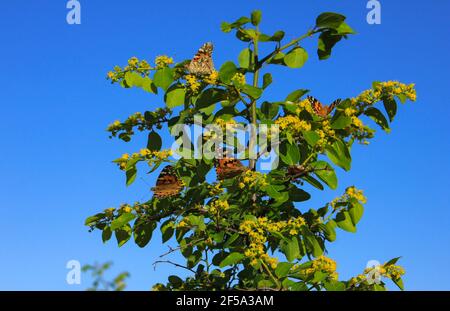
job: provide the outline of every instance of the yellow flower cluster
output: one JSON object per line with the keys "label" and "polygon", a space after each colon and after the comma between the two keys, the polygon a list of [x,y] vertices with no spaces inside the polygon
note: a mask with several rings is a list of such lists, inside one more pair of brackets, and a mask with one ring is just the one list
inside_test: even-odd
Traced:
{"label": "yellow flower cluster", "polygon": [[363,123],[358,117],[354,116],[351,117],[352,123],[355,127],[359,129],[363,129],[364,128],[364,124]]}
{"label": "yellow flower cluster", "polygon": [[220,200],[215,200],[207,206],[207,208],[211,214],[216,214],[222,211],[224,211],[228,210],[230,206],[229,205],[227,200],[222,200],[218,199]]}
{"label": "yellow flower cluster", "polygon": [[130,66],[132,68],[136,68],[138,65],[139,61],[137,57],[131,57],[128,61],[128,66]]}
{"label": "yellow flower cluster", "polygon": [[149,165],[151,165],[155,162],[158,162],[166,160],[168,158],[173,155],[173,151],[169,149],[158,151],[152,151],[146,148],[139,150],[139,153],[133,153],[131,156],[127,153],[124,154],[119,158],[114,161],[119,165],[119,169],[123,170],[125,169],[130,158],[140,158],[144,160],[147,160]]}
{"label": "yellow flower cluster", "polygon": [[383,264],[385,265],[379,266],[366,268],[363,273],[358,275],[354,277],[349,280],[349,285],[352,286],[360,285],[360,284],[365,282],[367,279],[369,273],[376,269],[378,273],[379,273],[381,277],[385,277],[395,281],[396,280],[400,279],[405,273],[405,271],[403,267],[396,265],[389,265]]}
{"label": "yellow flower cluster", "polygon": [[312,261],[312,265],[308,268],[302,272],[306,274],[304,275],[309,275],[314,273],[318,271],[323,272],[329,274],[331,279],[337,280],[338,278],[338,273],[336,272],[336,268],[337,266],[335,261],[330,258],[327,257],[322,255]]}
{"label": "yellow flower cluster", "polygon": [[333,136],[335,135],[335,131],[331,128],[331,125],[329,120],[326,120],[322,121],[322,130],[325,134],[325,135],[329,136]]}
{"label": "yellow flower cluster", "polygon": [[297,234],[299,229],[306,224],[305,220],[302,217],[292,218],[287,221],[270,222],[266,217],[261,217],[256,220],[257,221],[247,220],[241,223],[240,230],[249,237],[249,243],[248,247],[243,254],[251,259],[251,264],[256,265],[259,259],[262,260],[272,268],[275,269],[277,265],[277,259],[271,257],[266,253],[264,244],[267,242],[267,235],[271,232],[276,232],[289,231],[289,233],[293,235]]}
{"label": "yellow flower cluster", "polygon": [[[116,120],[111,124],[107,127],[107,131],[114,132],[119,130],[125,125],[129,127],[132,127],[139,124],[140,123],[145,121],[144,117],[141,112],[136,112],[136,113],[127,118],[127,120],[123,123],[122,123],[118,120]],[[144,128],[139,128],[140,131]],[[131,135],[134,132],[130,132]]]}
{"label": "yellow flower cluster", "polygon": [[346,188],[346,194],[349,198],[353,198],[365,204],[366,202],[367,204],[367,198],[363,195],[363,191],[353,186]]}
{"label": "yellow flower cluster", "polygon": [[226,126],[231,127],[236,124],[236,121],[233,119],[225,120],[221,118],[216,118],[214,121],[215,124],[219,125],[222,129],[222,130],[226,130]]}
{"label": "yellow flower cluster", "polygon": [[155,284],[152,288],[152,291],[165,291],[166,289],[166,288],[163,284],[159,283]]}
{"label": "yellow flower cluster", "polygon": [[169,57],[165,55],[160,55],[162,56],[158,56],[155,58],[155,62],[157,69],[160,69],[166,67],[174,62],[172,57]]}
{"label": "yellow flower cluster", "polygon": [[397,280],[402,277],[405,273],[405,271],[403,267],[396,265],[387,265],[389,266],[385,266],[385,276],[393,280]]}
{"label": "yellow flower cluster", "polygon": [[355,199],[361,203],[364,204],[368,203],[367,202],[367,198],[363,195],[363,191],[353,186],[349,187],[348,187],[343,195],[334,199],[330,202],[330,206],[335,210],[344,205],[346,206],[350,199]]}
{"label": "yellow flower cluster", "polygon": [[247,170],[241,175],[241,179],[239,185],[240,189],[248,188],[259,189],[268,185],[267,179],[267,175],[259,172],[257,171]]}
{"label": "yellow flower cluster", "polygon": [[383,96],[384,97],[392,97],[396,95],[403,95],[410,100],[415,101],[417,97],[415,88],[415,85],[413,84],[406,85],[397,81],[389,81],[385,82],[375,83],[373,89],[368,90],[364,91],[356,97],[351,100],[353,104],[361,103],[365,103],[370,105],[381,100]]}
{"label": "yellow flower cluster", "polygon": [[122,213],[129,213],[133,210],[131,206],[128,204],[125,204],[121,205],[120,209]]}
{"label": "yellow flower cluster", "polygon": [[177,224],[177,228],[183,228],[189,226],[188,222],[183,219],[184,220],[182,220]]}
{"label": "yellow flower cluster", "polygon": [[285,130],[287,129],[291,131],[293,135],[298,136],[300,136],[302,131],[307,131],[311,130],[311,124],[304,120],[301,120],[299,117],[291,115],[286,115],[288,116],[277,118],[279,119],[275,120],[275,124],[278,124],[281,131]]}
{"label": "yellow flower cluster", "polygon": [[213,71],[210,75],[204,78],[203,81],[209,84],[213,84],[211,85],[217,84],[218,76],[219,78],[219,73],[217,71]]}
{"label": "yellow flower cluster", "polygon": [[198,81],[196,76],[194,75],[187,75],[186,74],[185,79],[187,82],[190,89],[193,93],[196,93],[199,89],[200,88],[200,84]]}
{"label": "yellow flower cluster", "polygon": [[345,115],[351,117],[349,116],[353,116],[357,111],[355,108],[351,107],[347,107],[346,109],[345,107],[344,113]]}
{"label": "yellow flower cluster", "polygon": [[304,99],[302,100],[296,104],[297,106],[296,112],[298,115],[301,111],[305,110],[311,114],[313,114],[314,113],[312,108],[311,105],[310,101],[308,99]]}
{"label": "yellow flower cluster", "polygon": [[223,193],[224,192],[224,188],[222,188],[222,182],[220,181],[212,185],[208,185],[209,192],[211,196],[215,196]]}
{"label": "yellow flower cluster", "polygon": [[236,73],[232,78],[231,80],[234,85],[239,88],[240,88],[246,84],[246,78],[244,74],[240,73]]}
{"label": "yellow flower cluster", "polygon": [[123,69],[119,66],[115,66],[113,70],[114,71],[109,71],[107,74],[107,78],[110,79],[113,83],[119,81],[124,78],[126,72],[133,71],[133,72],[137,72],[143,74],[148,74],[151,67],[147,61],[143,60],[140,61],[137,57],[131,57],[128,61],[128,65],[123,68]]}

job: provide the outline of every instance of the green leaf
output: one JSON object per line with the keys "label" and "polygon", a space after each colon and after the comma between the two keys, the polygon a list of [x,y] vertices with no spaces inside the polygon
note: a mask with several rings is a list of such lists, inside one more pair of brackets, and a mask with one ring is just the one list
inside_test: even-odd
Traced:
{"label": "green leaf", "polygon": [[287,144],[287,151],[286,155],[283,155],[280,151],[280,157],[283,161],[285,163],[289,165],[293,165],[297,164],[300,160],[300,152],[297,145],[293,144]]}
{"label": "green leaf", "polygon": [[324,281],[324,286],[327,291],[345,291],[346,288],[344,283],[336,280],[329,280],[325,282]]}
{"label": "green leaf", "polygon": [[242,89],[243,92],[248,95],[254,99],[256,99],[260,98],[263,92],[263,90],[259,88],[247,84],[243,86]]}
{"label": "green leaf", "polygon": [[291,187],[289,191],[289,195],[290,199],[294,202],[301,202],[309,200],[311,196],[310,195],[310,194],[303,190],[294,186],[292,187]]}
{"label": "green leaf", "polygon": [[221,31],[226,33],[230,32],[233,28],[230,23],[226,22],[222,22],[221,25]]}
{"label": "green leaf", "polygon": [[342,36],[337,34],[330,31],[323,31],[319,37],[318,44],[318,48],[317,52],[320,60],[324,60],[329,58],[331,55],[332,49],[336,44],[338,42],[342,39]]}
{"label": "green leaf", "polygon": [[160,230],[162,234],[162,242],[164,243],[168,241],[173,235],[174,232],[173,221],[169,219],[164,223],[161,225]]}
{"label": "green leaf", "polygon": [[102,219],[107,215],[104,213],[98,213],[94,215],[89,217],[85,220],[85,225],[88,226],[95,224],[97,221]]}
{"label": "green leaf", "polygon": [[392,279],[393,283],[396,284],[399,289],[403,291],[404,290],[404,286],[403,282],[401,278],[397,278],[399,279]]}
{"label": "green leaf", "polygon": [[351,217],[352,221],[355,226],[359,222],[362,217],[364,210],[364,209],[363,205],[358,202],[354,202],[356,203],[352,203],[350,208],[349,209],[349,213]]}
{"label": "green leaf", "polygon": [[148,77],[143,77],[139,74],[135,72],[126,72],[124,78],[127,86],[130,87],[137,87],[141,88],[146,91],[152,93],[156,93],[155,85],[154,85],[152,80]]}
{"label": "green leaf", "polygon": [[183,281],[180,277],[173,275],[169,276],[168,279],[169,283],[175,287],[175,288],[179,288],[183,283]]}
{"label": "green leaf", "polygon": [[252,29],[243,29],[241,28],[236,31],[236,37],[240,40],[244,42],[249,42],[256,37],[255,31]]}
{"label": "green leaf", "polygon": [[149,242],[151,240],[152,234],[153,232],[156,227],[156,223],[152,221],[150,222],[143,220],[141,221],[136,221],[134,227],[134,238],[135,242],[138,246],[142,248],[146,246]]}
{"label": "green leaf", "polygon": [[306,89],[299,89],[292,92],[286,97],[285,101],[293,102],[294,103],[299,101],[301,97],[308,93],[310,91]]}
{"label": "green leaf", "polygon": [[103,229],[102,234],[102,239],[103,243],[105,243],[110,239],[112,235],[112,231],[110,227],[108,226],[107,226]]}
{"label": "green leaf", "polygon": [[337,187],[338,182],[337,177],[333,168],[327,162],[323,161],[318,161],[311,164],[312,165],[310,166],[314,168],[314,174],[332,189],[336,189]]}
{"label": "green leaf", "polygon": [[127,224],[132,220],[136,218],[136,217],[133,213],[129,212],[131,213],[125,213],[121,215],[112,221],[110,227],[112,231],[116,230],[116,229],[120,228],[126,224]]}
{"label": "green leaf", "polygon": [[161,149],[162,145],[162,140],[159,134],[153,131],[151,131],[148,136],[147,147],[149,150],[154,151],[158,151]]}
{"label": "green leaf", "polygon": [[226,61],[221,67],[219,71],[219,75],[220,79],[223,83],[228,84],[231,82],[232,77],[236,74],[237,70],[237,69],[236,65],[232,62],[230,61]]}
{"label": "green leaf", "polygon": [[289,262],[291,262],[300,257],[300,251],[297,237],[294,236],[286,241],[284,240],[280,241],[280,249],[286,257]]}
{"label": "green leaf", "polygon": [[263,84],[262,88],[264,89],[268,87],[271,84],[273,80],[272,79],[272,75],[269,73],[265,73],[263,76]]}
{"label": "green leaf", "polygon": [[337,225],[334,220],[330,220],[322,227],[325,234],[326,239],[331,242],[335,240],[336,238],[336,233],[335,229],[337,226]]}
{"label": "green leaf", "polygon": [[336,30],[339,35],[344,35],[355,34],[355,32],[349,25],[344,22],[342,22]]}
{"label": "green leaf", "polygon": [[309,175],[306,175],[301,178],[316,188],[320,190],[324,190],[324,188],[322,184],[316,179]]}
{"label": "green leaf", "polygon": [[351,217],[347,211],[341,211],[336,215],[335,220],[335,221],[338,227],[346,231],[351,232],[356,232],[356,227],[355,227],[351,218]]}
{"label": "green leaf", "polygon": [[384,108],[385,108],[387,114],[388,114],[390,122],[392,122],[397,112],[397,104],[394,98],[390,97],[387,97],[383,99]]}
{"label": "green leaf", "polygon": [[350,153],[347,146],[343,141],[339,140],[336,140],[330,147],[330,145],[326,147],[327,155],[333,163],[337,165],[347,171],[349,171],[351,167],[351,158]]}
{"label": "green leaf", "polygon": [[389,126],[389,124],[387,120],[380,110],[374,107],[368,107],[364,112],[364,114],[368,116],[370,118],[375,121],[375,123],[381,127],[381,128],[387,132],[389,132],[390,131]]}
{"label": "green leaf", "polygon": [[279,52],[276,54],[268,60],[267,59],[267,63],[272,64],[274,64],[285,65],[284,60],[285,54],[283,52]]}
{"label": "green leaf", "polygon": [[298,68],[302,67],[307,60],[308,58],[308,54],[305,49],[304,49],[300,47],[296,47],[289,51],[284,58],[284,62],[288,67],[293,68]]}
{"label": "green leaf", "polygon": [[249,69],[253,68],[254,64],[253,65],[254,59],[253,52],[251,49],[247,48],[242,51],[241,52],[238,57],[238,61],[241,68],[248,69]]}
{"label": "green leaf", "polygon": [[351,125],[352,121],[351,117],[349,117],[344,115],[340,115],[334,120],[332,120],[331,127],[333,129],[343,129]]}
{"label": "green leaf", "polygon": [[283,278],[287,276],[290,270],[294,264],[293,263],[285,262],[279,262],[275,270],[275,275],[279,278]]}
{"label": "green leaf", "polygon": [[230,254],[224,259],[223,259],[219,266],[222,268],[226,266],[233,265],[237,264],[238,263],[245,258],[245,255],[241,253],[235,252],[234,252]]}
{"label": "green leaf", "polygon": [[283,31],[277,31],[270,37],[269,41],[273,41],[277,42],[281,41],[284,37],[285,36],[285,32]]}
{"label": "green leaf", "polygon": [[153,78],[154,79],[153,81],[156,86],[161,88],[165,91],[168,91],[167,90],[174,80],[174,70],[168,67],[163,68],[156,71]]}
{"label": "green leaf", "polygon": [[261,20],[262,14],[260,10],[256,10],[251,13],[251,22],[254,26],[258,26]]}
{"label": "green leaf", "polygon": [[229,237],[223,246],[224,250],[225,248],[229,248],[232,244],[232,243],[238,239],[240,235],[238,234],[240,233],[234,233],[233,235]]}
{"label": "green leaf", "polygon": [[385,263],[384,266],[387,266],[396,264],[401,257],[397,257],[395,258],[394,258]]}
{"label": "green leaf", "polygon": [[135,166],[132,167],[126,171],[126,186],[128,186],[132,184],[135,180],[137,175],[137,171]]}
{"label": "green leaf", "polygon": [[314,257],[318,257],[322,255],[323,251],[322,247],[321,246],[317,240],[315,235],[307,228],[306,227],[302,227],[301,229],[304,239],[305,244],[307,249]]}
{"label": "green leaf", "polygon": [[173,88],[166,93],[165,98],[165,102],[167,107],[169,108],[173,108],[184,104],[185,100],[186,91],[184,87],[180,88]]}
{"label": "green leaf", "polygon": [[130,239],[132,232],[131,226],[128,224],[116,230],[115,229],[115,234],[118,245],[120,247],[123,245]]}
{"label": "green leaf", "polygon": [[263,102],[261,106],[261,111],[268,120],[270,120],[277,116],[279,109],[279,105],[275,103],[265,102]]}
{"label": "green leaf", "polygon": [[216,103],[224,100],[227,99],[227,93],[225,90],[217,88],[208,88],[200,94],[198,98],[195,103],[197,109],[202,109],[207,107],[211,107],[212,105]]}
{"label": "green leaf", "polygon": [[321,28],[330,28],[335,29],[337,28],[345,21],[346,17],[340,14],[331,12],[326,12],[319,15],[316,20],[316,27]]}
{"label": "green leaf", "polygon": [[315,146],[320,139],[320,135],[317,132],[313,131],[303,131],[303,136],[308,144],[313,147],[314,146]]}

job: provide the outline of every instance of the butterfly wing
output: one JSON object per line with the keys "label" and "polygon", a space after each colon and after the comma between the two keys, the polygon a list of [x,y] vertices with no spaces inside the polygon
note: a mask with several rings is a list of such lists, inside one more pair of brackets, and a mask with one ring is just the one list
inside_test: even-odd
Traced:
{"label": "butterfly wing", "polygon": [[314,112],[318,115],[324,117],[322,116],[326,116],[326,110],[324,109],[325,107],[315,98],[311,96],[306,97],[309,101]]}
{"label": "butterfly wing", "polygon": [[173,167],[168,164],[161,172],[156,182],[156,186],[151,190],[154,191],[154,196],[158,198],[163,198],[170,197],[176,195],[180,192],[183,187],[182,182],[178,178]]}
{"label": "butterfly wing", "polygon": [[330,114],[336,106],[340,104],[341,100],[342,99],[337,99],[331,103],[327,110],[327,114]]}
{"label": "butterfly wing", "polygon": [[311,105],[314,112],[318,115],[322,117],[327,117],[333,110],[341,101],[341,99],[338,99],[333,102],[330,106],[326,106],[322,104],[315,98],[311,96],[307,97]]}
{"label": "butterfly wing", "polygon": [[189,64],[188,63],[187,68],[190,74],[199,75],[209,75],[214,71],[214,67],[212,59],[212,55],[213,47],[212,43],[208,42],[203,44]]}
{"label": "butterfly wing", "polygon": [[217,177],[220,180],[232,178],[239,175],[247,169],[239,160],[232,158],[224,158],[222,159],[218,159],[216,167],[216,171]]}

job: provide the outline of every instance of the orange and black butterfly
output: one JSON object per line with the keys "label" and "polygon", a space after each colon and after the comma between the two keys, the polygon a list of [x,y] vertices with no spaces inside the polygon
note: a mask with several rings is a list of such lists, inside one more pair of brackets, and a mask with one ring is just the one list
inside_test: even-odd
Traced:
{"label": "orange and black butterfly", "polygon": [[178,194],[183,188],[183,183],[179,179],[175,172],[174,168],[169,165],[162,170],[156,182],[156,186],[151,189],[153,191],[156,198],[164,198],[174,196]]}
{"label": "orange and black butterfly", "polygon": [[201,76],[204,75],[208,75],[214,72],[214,65],[212,60],[213,44],[210,42],[206,42],[208,43],[203,44],[194,57],[186,67],[190,74]]}
{"label": "orange and black butterfly", "polygon": [[338,99],[334,101],[328,106],[324,105],[315,98],[311,96],[306,97],[309,101],[313,109],[316,114],[322,117],[327,117],[333,110],[341,101],[341,99]]}
{"label": "orange and black butterfly", "polygon": [[232,178],[239,175],[248,169],[238,160],[234,158],[230,158],[226,157],[222,159],[218,159],[216,162],[216,170],[217,178],[220,180]]}

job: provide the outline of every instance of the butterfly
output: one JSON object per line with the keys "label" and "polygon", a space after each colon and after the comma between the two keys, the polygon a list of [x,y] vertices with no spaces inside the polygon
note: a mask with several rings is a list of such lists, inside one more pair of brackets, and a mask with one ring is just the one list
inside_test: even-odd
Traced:
{"label": "butterfly", "polygon": [[216,170],[217,178],[220,180],[232,178],[239,175],[247,169],[240,161],[234,158],[230,158],[226,157],[222,159],[218,159],[216,163]]}
{"label": "butterfly", "polygon": [[311,96],[306,97],[309,101],[313,109],[316,114],[322,117],[327,117],[331,112],[341,101],[341,99],[338,99],[332,102],[329,106],[323,105],[315,98]]}
{"label": "butterfly", "polygon": [[163,198],[170,197],[176,195],[180,192],[183,187],[183,184],[178,178],[173,167],[171,165],[167,165],[161,172],[156,182],[156,186],[151,189],[153,191],[156,198]]}
{"label": "butterfly", "polygon": [[292,165],[288,167],[287,172],[287,176],[291,179],[296,179],[308,174],[308,169],[302,165]]}
{"label": "butterfly", "polygon": [[190,74],[197,75],[208,75],[214,72],[214,65],[212,59],[213,44],[210,42],[206,42],[208,43],[203,44],[194,57],[186,67]]}

